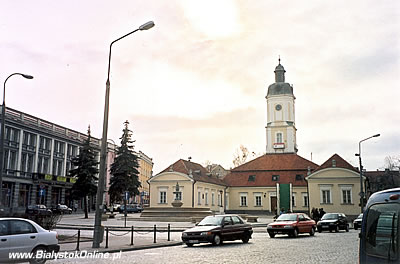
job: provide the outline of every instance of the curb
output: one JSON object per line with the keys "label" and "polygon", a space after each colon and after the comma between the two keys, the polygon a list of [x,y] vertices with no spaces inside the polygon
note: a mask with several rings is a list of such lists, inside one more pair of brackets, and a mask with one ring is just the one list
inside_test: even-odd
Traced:
{"label": "curb", "polygon": [[101,252],[114,253],[122,251],[123,252],[139,250],[147,249],[164,247],[168,247],[181,245],[184,243],[182,242],[172,242],[170,243],[154,244],[150,245],[146,245],[129,248],[112,249],[108,250],[107,249],[103,250],[101,250]]}

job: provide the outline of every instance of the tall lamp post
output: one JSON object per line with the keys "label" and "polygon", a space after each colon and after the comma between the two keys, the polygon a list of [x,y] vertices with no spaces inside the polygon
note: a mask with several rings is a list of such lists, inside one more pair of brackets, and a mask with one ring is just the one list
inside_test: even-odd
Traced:
{"label": "tall lamp post", "polygon": [[140,30],[147,30],[153,27],[155,22],[150,21],[140,26],[138,29],[137,29],[111,42],[109,52],[108,70],[108,74],[106,84],[106,90],[105,101],[104,114],[103,129],[101,146],[100,161],[100,167],[98,183],[96,202],[95,220],[93,241],[92,246],[94,248],[99,248],[102,240],[101,219],[103,211],[103,202],[104,188],[106,169],[107,138],[108,126],[109,103],[110,83],[109,77],[110,73],[111,51],[112,45],[116,42]]}
{"label": "tall lamp post", "polygon": [[364,200],[365,194],[363,188],[363,169],[361,157],[361,143],[372,138],[381,136],[379,135],[381,134],[378,134],[371,136],[360,141],[359,144],[359,152],[354,155],[359,157],[360,176],[360,201],[361,213],[363,213],[364,205]]}
{"label": "tall lamp post", "polygon": [[10,75],[9,75],[4,82],[3,94],[2,115],[1,119],[1,123],[0,150],[0,207],[1,209],[3,203],[2,188],[3,169],[4,165],[4,152],[5,124],[5,109],[6,111],[5,99],[6,83],[9,78],[15,75],[20,75],[25,78],[28,79],[33,79],[33,76],[25,74],[19,73],[14,73]]}

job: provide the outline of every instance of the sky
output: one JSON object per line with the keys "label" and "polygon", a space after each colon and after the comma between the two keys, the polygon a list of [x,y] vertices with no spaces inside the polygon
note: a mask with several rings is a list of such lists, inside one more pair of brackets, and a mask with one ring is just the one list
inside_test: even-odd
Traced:
{"label": "sky", "polygon": [[400,156],[400,0],[379,1],[373,0],[302,1],[176,0],[160,1],[50,0],[0,1],[0,83],[12,73],[17,72],[33,75],[32,81],[15,75],[7,81],[6,106],[85,134],[89,125],[93,136],[98,138],[102,136],[105,91],[110,43],[149,21],[154,21],[155,27],[146,31],[138,31],[112,45],[110,81],[111,85],[108,138],[120,143],[124,121],[128,119],[135,141],[135,150],[143,152],[154,160],[153,174],[157,174],[179,159],[188,159],[201,164],[208,162],[220,164],[227,169],[233,167],[234,155],[241,145],[260,156],[266,151],[266,96],[268,86],[274,82],[274,72],[279,56],[286,71],[286,81],[294,86],[298,154],[320,165],[336,153],[353,165],[358,166],[359,141],[380,132],[381,136],[361,143],[362,165],[368,170],[383,169],[386,156]]}

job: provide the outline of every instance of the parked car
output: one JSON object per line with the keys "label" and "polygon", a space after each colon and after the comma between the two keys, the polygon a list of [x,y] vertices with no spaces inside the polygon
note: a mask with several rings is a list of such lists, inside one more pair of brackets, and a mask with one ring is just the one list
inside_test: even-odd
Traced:
{"label": "parked car", "polygon": [[399,259],[400,245],[399,241],[400,219],[400,188],[393,188],[374,193],[369,198],[364,211],[361,232],[359,236],[360,240],[359,249],[359,263],[399,263]]}
{"label": "parked car", "polygon": [[316,222],[303,213],[290,213],[286,214],[282,214],[274,221],[276,222],[270,223],[267,227],[267,231],[270,237],[274,238],[276,234],[285,234],[291,237],[297,237],[301,233],[309,233],[311,237],[314,236],[316,228]]}
{"label": "parked car", "polygon": [[121,210],[119,210],[121,205],[119,204],[113,204],[112,206],[113,212],[118,212]]}
{"label": "parked car", "polygon": [[45,215],[51,215],[52,213],[52,211],[46,207],[47,206],[40,204],[36,204],[38,205],[31,205],[27,206],[26,210],[26,214]]}
{"label": "parked car", "polygon": [[213,216],[208,216],[199,222],[195,227],[185,230],[182,234],[182,240],[186,245],[190,247],[195,244],[202,243],[211,243],[214,245],[219,245],[226,241],[241,240],[246,244],[251,238],[253,231],[251,225],[246,223],[240,216],[236,215],[215,215]]}
{"label": "parked car", "polygon": [[54,213],[65,214],[72,214],[72,209],[65,205],[58,204],[53,210]]}
{"label": "parked car", "polygon": [[358,228],[361,228],[362,220],[363,216],[362,212],[353,222],[353,226],[356,231]]}
{"label": "parked car", "polygon": [[[0,263],[7,263],[11,261],[17,261],[16,259],[10,259],[9,253],[33,253],[33,256],[36,256],[36,252],[40,251],[53,252],[58,252],[60,248],[58,244],[58,237],[56,232],[43,229],[41,226],[30,220],[21,218],[0,218]],[[30,260],[24,259],[17,260],[23,262],[30,261],[30,263],[45,263],[47,259],[37,259],[35,258]]]}
{"label": "parked car", "polygon": [[[142,212],[143,208],[139,205],[137,204],[128,204],[127,203],[126,208],[127,213],[138,213]],[[119,212],[122,213],[126,212],[125,211],[125,206],[123,205],[122,204],[119,208]]]}
{"label": "parked car", "polygon": [[346,230],[346,232],[349,232],[349,226],[347,218],[343,213],[326,213],[326,215],[325,213],[319,222],[318,220],[317,227],[318,232],[321,232],[325,230],[329,230],[330,232],[335,231],[335,232],[339,232],[339,230]]}

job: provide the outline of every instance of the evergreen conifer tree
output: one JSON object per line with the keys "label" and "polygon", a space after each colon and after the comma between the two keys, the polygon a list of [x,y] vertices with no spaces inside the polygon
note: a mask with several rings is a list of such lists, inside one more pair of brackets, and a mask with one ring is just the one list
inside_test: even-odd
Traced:
{"label": "evergreen conifer tree", "polygon": [[84,206],[85,218],[88,218],[88,206],[87,199],[89,195],[95,195],[97,191],[97,185],[96,185],[98,169],[97,168],[98,163],[96,159],[94,150],[90,144],[91,138],[90,127],[89,125],[88,132],[88,136],[82,147],[80,147],[80,152],[78,156],[72,159],[72,163],[76,168],[69,170],[69,176],[76,177],[76,181],[72,187],[72,197],[80,199],[84,197]]}
{"label": "evergreen conifer tree", "polygon": [[128,129],[129,122],[125,120],[124,125],[123,134],[121,138],[121,146],[117,148],[116,158],[111,166],[110,173],[111,174],[110,185],[108,192],[110,196],[111,202],[117,202],[122,200],[123,194],[128,190],[130,197],[140,194],[138,189],[141,185],[138,178],[139,173],[138,169],[139,167],[138,158],[133,151],[134,146],[132,145],[135,141],[131,139],[132,131]]}

